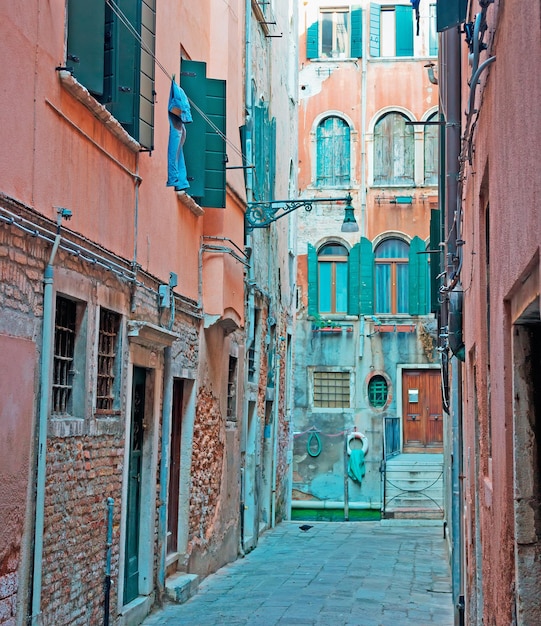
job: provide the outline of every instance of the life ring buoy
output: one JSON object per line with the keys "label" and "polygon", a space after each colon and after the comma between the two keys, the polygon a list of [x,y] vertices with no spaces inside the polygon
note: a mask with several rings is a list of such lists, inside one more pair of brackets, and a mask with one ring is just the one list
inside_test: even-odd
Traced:
{"label": "life ring buoy", "polygon": [[348,455],[351,455],[351,451],[350,444],[353,439],[358,439],[362,441],[362,449],[365,455],[368,451],[369,447],[368,442],[368,438],[362,433],[358,431],[348,434],[347,443],[347,451]]}

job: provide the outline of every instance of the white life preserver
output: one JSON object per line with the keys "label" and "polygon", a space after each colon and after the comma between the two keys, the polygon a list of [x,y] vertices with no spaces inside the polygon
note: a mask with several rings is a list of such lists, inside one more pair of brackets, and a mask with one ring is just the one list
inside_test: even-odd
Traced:
{"label": "white life preserver", "polygon": [[348,455],[352,455],[351,454],[350,442],[354,439],[358,439],[362,441],[362,449],[365,455],[368,451],[369,446],[368,445],[368,440],[366,436],[362,433],[356,431],[348,435],[347,442],[347,451]]}

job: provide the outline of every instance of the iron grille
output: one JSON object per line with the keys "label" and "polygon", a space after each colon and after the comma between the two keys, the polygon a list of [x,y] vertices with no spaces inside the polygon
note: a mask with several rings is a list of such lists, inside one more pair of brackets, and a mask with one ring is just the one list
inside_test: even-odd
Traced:
{"label": "iron grille", "polygon": [[115,366],[117,354],[118,338],[120,323],[120,315],[102,308],[100,311],[100,320],[98,346],[98,365],[96,399],[96,409],[100,411],[112,411],[114,407],[115,396],[114,392],[115,374]]}
{"label": "iron grille", "polygon": [[68,412],[72,394],[74,352],[75,348],[77,307],[75,302],[59,296],[56,301],[55,328],[55,343],[53,364],[52,409],[53,413],[63,414]]}
{"label": "iron grille", "polygon": [[346,408],[350,407],[350,376],[349,372],[314,372],[314,399],[313,406],[319,408]]}

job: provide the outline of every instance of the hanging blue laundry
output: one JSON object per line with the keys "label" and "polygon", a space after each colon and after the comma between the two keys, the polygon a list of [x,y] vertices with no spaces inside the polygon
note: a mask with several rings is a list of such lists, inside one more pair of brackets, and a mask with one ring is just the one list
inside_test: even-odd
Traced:
{"label": "hanging blue laundry", "polygon": [[417,24],[416,35],[419,36],[420,13],[419,11],[420,1],[421,0],[410,0],[411,4],[412,4],[412,8],[415,12],[416,20]]}
{"label": "hanging blue laundry", "polygon": [[191,111],[188,99],[184,91],[178,86],[173,78],[170,91],[168,109],[169,124],[170,128],[168,146],[168,176],[166,185],[174,187],[176,191],[181,191],[189,188],[189,186],[183,150],[183,146],[186,138],[186,128],[185,124],[192,122],[192,118]]}

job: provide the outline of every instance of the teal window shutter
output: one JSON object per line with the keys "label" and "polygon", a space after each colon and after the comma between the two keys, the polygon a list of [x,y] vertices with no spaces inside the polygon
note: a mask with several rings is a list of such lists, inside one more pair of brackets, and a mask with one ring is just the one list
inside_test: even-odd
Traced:
{"label": "teal window shutter", "polygon": [[319,54],[319,25],[318,20],[309,26],[307,30],[306,49],[306,55],[307,59],[318,58]]}
{"label": "teal window shutter", "polygon": [[276,118],[272,118],[269,125],[269,181],[268,192],[270,200],[274,200],[274,194],[276,174]]}
{"label": "teal window shutter", "polygon": [[[441,273],[441,254],[435,253],[430,253],[429,257],[430,265],[430,293],[431,309],[435,314],[440,308],[439,297],[440,293],[439,291],[441,280],[437,278]],[[440,250],[441,234],[441,209],[434,209],[431,211],[430,226],[430,242],[429,246],[430,250]]]}
{"label": "teal window shutter", "polygon": [[359,300],[359,313],[362,315],[369,315],[374,313],[374,255],[371,241],[363,236],[360,241],[360,277]]}
{"label": "teal window shutter", "polygon": [[308,285],[308,314],[314,316],[318,316],[318,259],[317,252],[314,246],[308,243],[307,254],[307,263]]}
{"label": "teal window shutter", "polygon": [[104,49],[105,27],[105,2],[92,3],[87,0],[68,0],[68,23],[67,56],[66,66],[73,68],[73,73],[79,83],[83,85],[94,95],[101,96],[104,92]]}
{"label": "teal window shutter", "polygon": [[456,26],[461,23],[465,22],[467,10],[468,0],[437,0],[437,31],[440,32]]}
{"label": "teal window shutter", "polygon": [[350,56],[353,58],[361,58],[363,53],[362,50],[362,10],[360,6],[353,6],[351,10],[351,40],[350,49],[351,47]]}
{"label": "teal window shutter", "polygon": [[143,0],[141,4],[141,36],[144,43],[140,50],[140,60],[139,108],[139,125],[138,142],[150,151],[154,148],[154,112],[155,78],[155,65],[153,55],[148,51],[155,52],[155,0]]}
{"label": "teal window shutter", "polygon": [[380,57],[380,34],[381,8],[379,4],[371,3],[370,6],[370,35],[369,48],[370,56],[375,57]]}
{"label": "teal window shutter", "polygon": [[[205,207],[224,208],[226,197],[226,172],[225,168],[226,160],[226,152],[224,139],[226,132],[226,81],[217,79],[206,79],[206,103],[205,112],[214,126],[206,125],[206,146],[204,179],[205,181],[204,194],[202,202]],[[217,133],[216,128],[220,131],[221,135]]]}
{"label": "teal window shutter", "polygon": [[359,243],[356,243],[351,249],[349,253],[348,266],[348,314],[353,315],[359,315],[360,309],[360,273],[361,269],[360,265],[361,257],[361,247]]}
{"label": "teal window shutter", "polygon": [[428,270],[427,265],[428,261],[424,241],[417,236],[410,242],[409,257],[409,315],[425,315],[428,311]]}
{"label": "teal window shutter", "polygon": [[429,7],[429,56],[438,56],[438,37],[436,21],[436,4],[430,4]]}
{"label": "teal window shutter", "polygon": [[[111,101],[108,107],[111,112],[131,136],[138,139],[138,133],[136,127],[136,118],[138,118],[138,104],[136,97],[139,86],[140,52],[140,45],[130,30],[115,17],[112,31],[113,47],[111,53],[113,62],[112,64]],[[118,0],[118,6],[132,26],[140,33],[140,5],[132,0]]]}
{"label": "teal window shutter", "polygon": [[413,12],[411,6],[401,5],[395,5],[396,29],[396,56],[413,56]]}
{"label": "teal window shutter", "polygon": [[189,194],[194,197],[203,198],[205,193],[205,158],[206,148],[204,138],[206,134],[206,122],[197,109],[204,111],[206,107],[206,63],[182,59],[181,66],[181,86],[190,100],[196,107],[191,108],[193,122],[187,125],[186,139],[183,147],[188,179],[190,185]]}

